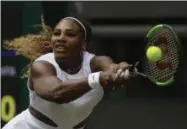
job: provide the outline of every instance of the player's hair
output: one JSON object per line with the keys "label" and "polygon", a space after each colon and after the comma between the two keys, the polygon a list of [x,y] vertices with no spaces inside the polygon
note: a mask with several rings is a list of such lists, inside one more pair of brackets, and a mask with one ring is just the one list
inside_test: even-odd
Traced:
{"label": "player's hair", "polygon": [[[23,36],[15,38],[14,39],[9,41],[5,41],[4,46],[6,49],[13,50],[18,54],[19,54],[25,57],[31,61],[31,62],[25,69],[24,67],[24,72],[23,77],[27,77],[29,73],[29,71],[28,69],[31,63],[37,58],[42,55],[47,53],[52,52],[52,49],[49,44],[51,42],[52,32],[53,34],[53,29],[49,26],[45,24],[43,16],[41,16],[41,24],[42,30],[37,34],[30,34]],[[91,39],[92,35],[92,31],[90,27],[87,23],[80,19],[76,18],[77,19],[83,24],[86,30],[86,37],[85,39],[87,43],[89,43]],[[84,33],[83,35],[85,35]]]}

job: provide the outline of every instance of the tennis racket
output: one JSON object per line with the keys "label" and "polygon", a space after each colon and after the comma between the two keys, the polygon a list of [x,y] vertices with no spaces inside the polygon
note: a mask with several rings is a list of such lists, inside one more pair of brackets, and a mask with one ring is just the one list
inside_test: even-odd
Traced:
{"label": "tennis racket", "polygon": [[[151,28],[148,32],[145,39],[145,46],[143,54],[140,61],[136,62],[132,68],[129,70],[132,71],[136,68],[138,69],[138,66],[142,66],[141,67],[143,71],[144,72],[140,72],[136,71],[136,74],[147,78],[151,80],[154,83],[159,86],[167,86],[173,83],[177,76],[179,71],[182,57],[182,53],[180,41],[179,41],[178,37],[171,26],[164,24],[160,24]],[[156,46],[160,48],[162,50],[163,56],[161,60],[156,62],[152,62],[148,60],[145,53],[146,53],[146,50],[151,46]]]}

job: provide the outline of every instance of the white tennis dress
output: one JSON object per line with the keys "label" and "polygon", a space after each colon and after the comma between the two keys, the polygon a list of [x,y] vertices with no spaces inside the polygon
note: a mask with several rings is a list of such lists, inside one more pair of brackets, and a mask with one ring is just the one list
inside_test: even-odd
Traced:
{"label": "white tennis dress", "polygon": [[[71,129],[76,125],[81,122],[89,116],[93,109],[98,103],[102,98],[104,93],[102,87],[98,87],[98,88],[90,90],[90,91],[84,94],[84,95],[77,99],[68,103],[62,104],[58,104],[48,101],[45,100],[41,98],[33,91],[29,89],[30,99],[30,105],[36,109],[55,122],[58,126],[59,127],[52,127],[49,125],[47,125],[34,117],[30,113],[28,109],[19,114],[6,124],[2,129]],[[78,79],[85,77],[87,77],[91,72],[90,66],[90,62],[94,55],[87,52],[84,52],[82,66],[79,72],[75,74],[71,75],[61,70],[57,63],[56,62],[54,57],[54,53],[50,53],[43,55],[37,59],[35,60],[38,61],[40,60],[47,61],[52,64],[55,68],[57,72],[57,77],[63,81],[67,80]]]}

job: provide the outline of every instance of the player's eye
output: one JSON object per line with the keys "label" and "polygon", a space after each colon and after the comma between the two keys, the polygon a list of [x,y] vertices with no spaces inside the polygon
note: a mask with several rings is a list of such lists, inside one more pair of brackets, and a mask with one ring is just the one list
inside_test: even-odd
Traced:
{"label": "player's eye", "polygon": [[57,30],[56,29],[53,33],[53,35],[58,36],[62,33],[61,32]]}
{"label": "player's eye", "polygon": [[77,35],[75,33],[69,32],[65,34],[69,37],[76,37]]}

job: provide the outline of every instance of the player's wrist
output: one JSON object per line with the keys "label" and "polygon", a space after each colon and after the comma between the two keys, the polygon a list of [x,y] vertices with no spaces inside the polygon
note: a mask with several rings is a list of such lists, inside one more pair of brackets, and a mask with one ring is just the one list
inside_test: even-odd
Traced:
{"label": "player's wrist", "polygon": [[106,72],[101,71],[103,72],[100,72],[100,84],[103,85],[101,86],[105,88],[108,87],[115,85],[114,84],[115,78],[115,74],[112,72],[104,71]]}
{"label": "player's wrist", "polygon": [[94,89],[101,86],[100,81],[100,73],[102,72],[97,72],[89,74],[88,79],[88,83],[91,88]]}

